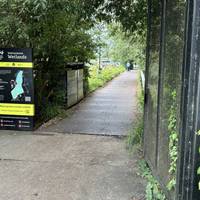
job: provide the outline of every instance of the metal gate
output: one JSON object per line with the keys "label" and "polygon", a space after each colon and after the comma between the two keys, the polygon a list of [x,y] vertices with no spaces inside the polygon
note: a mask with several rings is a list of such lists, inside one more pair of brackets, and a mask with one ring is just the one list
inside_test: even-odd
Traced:
{"label": "metal gate", "polygon": [[[199,137],[196,133],[200,130],[200,122],[199,111],[200,101],[199,97],[200,89],[199,74],[200,60],[200,0],[193,1],[175,0],[172,1],[166,0],[159,1],[155,0],[148,0],[148,28],[147,49],[146,72],[145,101],[145,114],[144,137],[144,151],[145,157],[155,176],[156,176],[169,199],[192,200],[200,199],[200,195],[198,186],[200,178],[197,172],[200,165],[199,155],[200,155],[199,149],[200,145],[199,141]],[[166,189],[170,179],[169,167],[170,169],[169,144],[169,120],[172,106],[173,106],[177,122],[176,125],[176,130],[179,135],[179,145],[178,150],[179,156],[177,171],[177,182],[175,191]]]}

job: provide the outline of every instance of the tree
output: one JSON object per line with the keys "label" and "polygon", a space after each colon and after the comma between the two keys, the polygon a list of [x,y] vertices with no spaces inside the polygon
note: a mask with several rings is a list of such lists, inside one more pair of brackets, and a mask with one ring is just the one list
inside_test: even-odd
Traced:
{"label": "tree", "polygon": [[110,37],[113,42],[110,48],[109,54],[111,58],[115,61],[119,61],[124,64],[129,60],[133,61],[135,63],[140,66],[140,68],[144,69],[145,65],[145,56],[146,38],[144,37],[145,33],[144,35],[139,35],[138,33],[132,34],[134,35],[127,34],[123,32],[122,27],[118,24],[113,24],[109,26],[110,33]]}
{"label": "tree", "polygon": [[48,103],[61,104],[60,99],[60,91],[62,91],[60,77],[64,72],[64,66],[65,62],[78,61],[86,62],[95,56],[96,45],[89,32],[95,24],[97,20],[103,20],[107,22],[120,21],[124,29],[127,33],[136,32],[141,32],[145,24],[145,11],[144,0],[133,1],[133,0],[120,1],[114,0],[110,1],[88,0],[15,0],[0,0],[1,5],[0,12],[1,17],[0,26],[0,41],[2,47],[30,47],[34,49],[35,82],[37,93],[38,108],[41,110],[45,108]]}
{"label": "tree", "polygon": [[56,1],[52,0],[1,0],[1,9],[0,11],[2,18],[0,22],[0,32],[1,38],[0,40],[3,47],[30,47],[34,49],[35,79],[37,94],[38,106],[41,111],[48,102],[54,102],[58,101],[58,93],[60,93],[60,77],[64,72],[64,66],[66,62],[79,61],[85,62],[94,56],[94,50],[95,46],[88,32],[88,31],[92,25],[87,18],[84,22],[84,13],[80,12],[81,8],[81,4],[80,1],[74,1],[60,0]]}

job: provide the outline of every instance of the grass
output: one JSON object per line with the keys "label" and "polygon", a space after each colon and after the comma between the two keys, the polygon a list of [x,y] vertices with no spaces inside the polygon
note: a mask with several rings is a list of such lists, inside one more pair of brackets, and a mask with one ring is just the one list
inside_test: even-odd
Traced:
{"label": "grass", "polygon": [[117,67],[109,66],[99,71],[98,68],[99,67],[94,66],[90,68],[89,77],[89,92],[92,92],[98,88],[101,87],[118,75],[125,71],[125,68],[123,66]]}

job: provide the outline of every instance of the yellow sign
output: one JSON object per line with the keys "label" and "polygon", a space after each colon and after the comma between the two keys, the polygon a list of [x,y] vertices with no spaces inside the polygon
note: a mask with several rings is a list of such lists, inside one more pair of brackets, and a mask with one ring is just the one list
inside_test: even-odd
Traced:
{"label": "yellow sign", "polygon": [[33,116],[35,115],[35,111],[34,104],[22,104],[6,103],[0,103],[0,115],[8,115],[25,116]]}
{"label": "yellow sign", "polygon": [[0,62],[0,67],[9,67],[16,68],[14,67],[19,68],[33,68],[33,63],[31,62]]}

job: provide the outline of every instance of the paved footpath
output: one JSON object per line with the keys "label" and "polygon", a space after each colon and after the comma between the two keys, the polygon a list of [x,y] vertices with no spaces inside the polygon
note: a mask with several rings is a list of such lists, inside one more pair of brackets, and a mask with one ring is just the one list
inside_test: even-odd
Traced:
{"label": "paved footpath", "polygon": [[[56,124],[33,133],[29,132],[19,132],[1,131],[0,138],[0,200],[142,200],[144,196],[145,183],[138,174],[137,164],[138,156],[136,152],[131,158],[125,148],[124,140],[116,137],[100,136],[97,134],[122,135],[126,134],[134,119],[133,112],[135,108],[136,72],[125,73],[115,79],[104,88],[97,91],[76,107],[75,111],[71,118],[66,119]],[[82,129],[80,129],[74,121],[73,128],[69,129],[68,120],[75,119],[76,115]],[[78,112],[87,116],[87,110],[90,115],[89,119],[85,117],[78,116]],[[86,135],[80,134],[61,134],[64,133],[87,133]],[[94,118],[92,113],[97,113],[99,117]],[[95,112],[95,106],[99,113]],[[101,106],[106,106],[106,110]],[[88,135],[94,133],[98,135]],[[113,101],[113,105],[109,102]],[[94,120],[92,124],[90,120]],[[84,123],[80,120],[83,119]],[[85,125],[88,124],[89,128]]]}
{"label": "paved footpath", "polygon": [[136,101],[137,74],[138,72],[127,72],[116,78],[104,87],[100,89],[93,93],[83,101],[79,105],[75,107],[73,114],[71,116],[48,128],[41,129],[41,131],[51,132],[85,134],[108,135],[117,135],[115,136],[127,135],[127,132],[132,128],[132,124],[134,120],[134,114],[135,116],[137,106]]}

